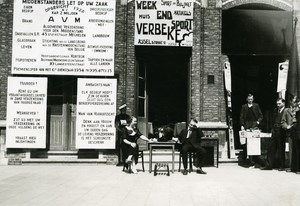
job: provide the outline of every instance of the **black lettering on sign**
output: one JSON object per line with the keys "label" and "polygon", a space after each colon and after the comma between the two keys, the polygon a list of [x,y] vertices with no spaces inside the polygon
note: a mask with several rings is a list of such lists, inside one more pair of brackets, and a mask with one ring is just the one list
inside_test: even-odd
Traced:
{"label": "black lettering on sign", "polygon": [[172,13],[169,11],[157,11],[157,19],[171,19],[169,20],[174,19],[172,17]]}
{"label": "black lettering on sign", "polygon": [[156,4],[158,2],[154,1],[136,1],[136,3],[137,9],[142,10],[155,10],[157,9]]}

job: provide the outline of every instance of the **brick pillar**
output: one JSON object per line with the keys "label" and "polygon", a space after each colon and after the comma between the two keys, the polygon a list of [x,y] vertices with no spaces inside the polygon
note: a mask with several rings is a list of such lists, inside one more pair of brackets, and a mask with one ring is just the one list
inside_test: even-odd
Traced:
{"label": "brick pillar", "polygon": [[226,108],[224,94],[224,88],[222,60],[221,49],[221,40],[222,18],[222,12],[221,8],[217,8],[218,4],[215,0],[210,0],[212,1],[208,1],[208,7],[203,10],[203,38],[201,41],[203,44],[203,55],[201,58],[203,62],[202,68],[200,68],[202,77],[200,86],[201,90],[201,103],[200,108],[202,121],[219,121],[226,122]]}

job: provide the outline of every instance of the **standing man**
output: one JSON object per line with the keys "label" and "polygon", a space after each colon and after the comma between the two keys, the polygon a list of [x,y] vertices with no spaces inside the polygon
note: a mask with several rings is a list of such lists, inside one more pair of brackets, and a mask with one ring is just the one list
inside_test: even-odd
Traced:
{"label": "standing man", "polygon": [[[259,128],[262,121],[263,117],[260,107],[258,104],[253,102],[254,101],[254,97],[252,94],[248,94],[247,98],[246,99],[247,103],[243,105],[242,106],[240,114],[240,118],[241,130],[250,130]],[[255,165],[255,162],[259,161],[259,158],[257,157],[250,156],[250,163],[249,167],[251,167]],[[244,151],[245,158],[247,155],[247,145],[245,144],[243,145]]]}
{"label": "standing man", "polygon": [[290,99],[290,103],[289,108],[284,109],[282,119],[281,121],[283,130],[284,130],[284,134],[286,137],[286,141],[290,142],[289,143],[289,169],[285,170],[288,172],[290,172],[294,169],[292,166],[292,153],[293,153],[292,149],[292,145],[295,134],[296,116],[296,109],[295,111],[296,101],[297,97],[294,97]]}
{"label": "standing man", "polygon": [[247,101],[247,104],[242,105],[241,113],[240,114],[240,118],[241,130],[245,130],[250,129],[259,128],[262,121],[263,117],[260,107],[258,104],[253,102],[254,101],[254,97],[252,94],[248,94],[246,101]]}
{"label": "standing man", "polygon": [[284,171],[285,165],[285,141],[286,137],[282,128],[282,118],[284,113],[285,107],[285,100],[281,98],[278,98],[276,102],[277,106],[278,107],[274,110],[273,117],[273,122],[274,120],[272,131],[272,136],[268,147],[267,156],[266,166],[261,169],[266,170],[272,170],[275,165],[276,152],[277,154],[278,152],[279,164],[279,171]]}
{"label": "standing man", "polygon": [[204,135],[200,128],[197,128],[197,123],[199,122],[195,119],[191,119],[189,125],[187,129],[182,130],[179,136],[179,140],[182,144],[182,151],[181,149],[182,154],[183,164],[184,168],[183,175],[188,175],[187,166],[188,152],[196,152],[197,157],[197,161],[194,165],[198,168],[197,171],[198,174],[206,174],[206,172],[202,170],[203,162],[206,151],[201,145],[201,138],[205,136]]}
{"label": "standing man", "polygon": [[115,127],[117,131],[116,142],[116,147],[118,155],[118,162],[117,166],[122,166],[124,163],[121,146],[123,141],[124,135],[124,133],[126,133],[125,127],[127,124],[127,120],[131,118],[130,117],[127,113],[126,115],[127,107],[127,105],[126,104],[122,104],[119,108],[120,114],[116,115],[115,120]]}

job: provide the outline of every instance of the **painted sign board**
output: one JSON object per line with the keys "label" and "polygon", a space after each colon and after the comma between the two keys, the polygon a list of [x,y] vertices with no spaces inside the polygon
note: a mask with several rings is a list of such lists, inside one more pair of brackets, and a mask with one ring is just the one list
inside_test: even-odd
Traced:
{"label": "painted sign board", "polygon": [[192,47],[193,43],[193,5],[194,1],[190,0],[154,0],[156,1],[148,0],[135,0],[135,45],[146,46],[169,46]]}
{"label": "painted sign board", "polygon": [[76,133],[76,149],[115,149],[115,128],[114,121],[116,113],[116,103],[117,79],[100,79],[80,78],[78,80],[77,103]]}
{"label": "painted sign board", "polygon": [[46,148],[46,122],[47,88],[47,78],[27,77],[8,77],[7,104],[6,147],[9,148]]}
{"label": "painted sign board", "polygon": [[115,14],[116,0],[110,0],[97,1],[93,0],[27,0],[16,0],[14,4],[13,34],[12,65],[12,74],[34,74],[57,75],[83,75],[114,76],[114,51],[115,29]]}

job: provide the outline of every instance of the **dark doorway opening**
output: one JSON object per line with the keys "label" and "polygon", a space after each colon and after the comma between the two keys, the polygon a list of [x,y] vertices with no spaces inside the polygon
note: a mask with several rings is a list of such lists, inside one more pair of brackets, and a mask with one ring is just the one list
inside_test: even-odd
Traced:
{"label": "dark doorway opening", "polygon": [[292,29],[293,21],[291,12],[283,11],[274,7],[260,4],[248,4],[237,8],[222,11],[222,54],[227,55],[231,66],[231,72],[232,92],[231,96],[232,102],[232,112],[231,114],[234,132],[235,144],[235,148],[241,148],[239,138],[240,122],[239,117],[242,104],[246,104],[246,96],[250,93],[254,95],[254,101],[260,105],[263,115],[263,121],[261,127],[262,132],[271,132],[272,113],[276,105],[276,100],[278,97],[277,89],[278,73],[278,64],[288,59],[292,41]]}
{"label": "dark doorway opening", "polygon": [[148,122],[152,122],[154,129],[166,125],[172,126],[176,123],[186,121],[188,109],[188,77],[191,53],[191,48],[165,47],[150,47],[136,46],[136,56],[139,66],[145,66],[146,70],[146,83],[148,103]]}
{"label": "dark doorway opening", "polygon": [[235,139],[236,147],[240,148],[239,141],[239,136],[238,132],[240,129],[240,121],[239,123],[240,112],[242,105],[246,103],[246,98],[249,93],[254,94],[254,102],[259,104],[263,114],[263,120],[260,129],[264,132],[270,132],[272,124],[272,113],[276,106],[276,100],[278,97],[277,89],[278,69],[278,64],[286,60],[284,56],[236,56],[229,56],[229,60],[231,65],[232,79],[232,113],[233,127],[235,135]]}

